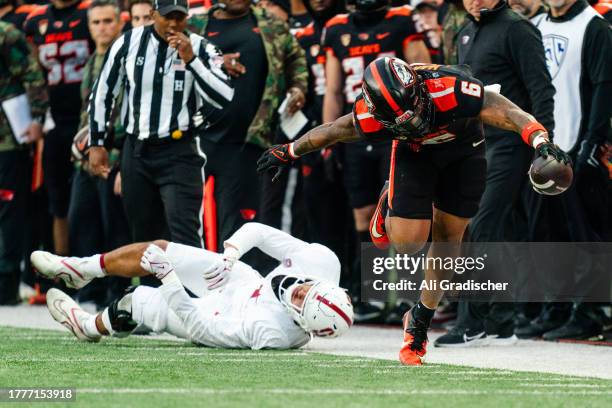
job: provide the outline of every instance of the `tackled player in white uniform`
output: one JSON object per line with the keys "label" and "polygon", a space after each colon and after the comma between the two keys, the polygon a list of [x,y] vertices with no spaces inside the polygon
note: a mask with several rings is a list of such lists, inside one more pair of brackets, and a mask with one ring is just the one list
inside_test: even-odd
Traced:
{"label": "tackled player in white uniform", "polygon": [[[247,223],[225,242],[223,255],[202,249],[160,240],[153,243],[132,244],[108,253],[85,258],[61,257],[42,251],[34,251],[31,256],[32,263],[39,273],[49,278],[62,278],[69,287],[81,288],[94,278],[111,275],[120,276],[143,276],[154,273],[163,283],[159,288],[140,286],[130,290],[97,315],[91,315],[80,308],[69,296],[57,289],[51,289],[47,294],[48,308],[54,319],[68,328],[78,339],[86,341],[98,341],[104,335],[127,336],[141,323],[156,332],[166,332],[202,345],[222,348],[281,349],[298,348],[308,343],[312,335],[334,337],[347,331],[353,320],[353,311],[350,299],[344,290],[338,286],[340,275],[340,265],[335,253],[320,244],[309,244],[271,227],[256,223]],[[279,265],[265,278],[239,258],[255,246],[279,261]],[[185,288],[197,296],[192,298]]]}

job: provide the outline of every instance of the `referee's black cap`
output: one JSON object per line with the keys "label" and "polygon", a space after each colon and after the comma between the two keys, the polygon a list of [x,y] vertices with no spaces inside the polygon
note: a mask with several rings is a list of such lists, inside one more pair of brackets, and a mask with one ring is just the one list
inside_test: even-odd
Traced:
{"label": "referee's black cap", "polygon": [[163,16],[164,16],[174,11],[178,11],[188,15],[189,6],[188,5],[188,0],[154,0],[153,6],[155,10],[156,10]]}

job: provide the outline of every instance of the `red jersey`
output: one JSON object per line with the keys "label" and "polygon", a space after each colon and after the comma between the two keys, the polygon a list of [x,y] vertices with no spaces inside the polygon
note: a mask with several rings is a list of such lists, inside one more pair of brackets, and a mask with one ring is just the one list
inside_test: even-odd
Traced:
{"label": "red jersey", "polygon": [[403,51],[406,44],[411,41],[423,39],[422,35],[418,33],[411,15],[413,10],[408,6],[390,8],[383,19],[369,23],[361,23],[357,21],[354,14],[340,14],[329,20],[326,25],[323,36],[323,46],[325,50],[333,53],[341,63],[345,78],[344,85],[344,92],[347,111],[361,93],[362,78],[366,67],[377,58],[385,56],[403,58]]}
{"label": "red jersey", "polygon": [[369,140],[377,141],[394,139],[408,141],[413,145],[414,150],[420,149],[421,145],[429,145],[449,142],[459,139],[463,141],[483,140],[482,122],[477,118],[483,106],[484,94],[484,87],[480,81],[471,76],[468,68],[464,66],[454,66],[411,64],[423,81],[432,100],[434,112],[433,122],[427,134],[401,136],[394,134],[385,129],[384,125],[375,119],[369,112],[363,96],[359,96],[353,107],[353,119],[355,127],[362,138]]}

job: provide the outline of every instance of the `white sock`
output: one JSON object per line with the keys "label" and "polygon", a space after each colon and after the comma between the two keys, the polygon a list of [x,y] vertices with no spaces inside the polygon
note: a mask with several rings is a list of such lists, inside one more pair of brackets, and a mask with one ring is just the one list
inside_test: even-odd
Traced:
{"label": "white sock", "polygon": [[96,323],[96,316],[98,315],[91,315],[90,318],[85,321],[83,325],[83,330],[86,335],[92,337],[97,337],[102,335],[98,329]]}
{"label": "white sock", "polygon": [[107,306],[102,313],[102,321],[103,325],[106,329],[111,336],[115,333],[112,327],[109,315],[109,309]]}
{"label": "white sock", "polygon": [[100,278],[106,276],[106,273],[102,266],[101,260],[103,255],[97,254],[92,256],[88,257],[79,258],[79,262],[78,260],[80,270],[85,273],[89,277],[96,278]]}

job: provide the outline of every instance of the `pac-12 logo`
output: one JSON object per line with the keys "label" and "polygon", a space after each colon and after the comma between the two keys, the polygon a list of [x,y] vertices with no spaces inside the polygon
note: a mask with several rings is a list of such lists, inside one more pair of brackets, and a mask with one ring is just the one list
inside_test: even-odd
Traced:
{"label": "pac-12 logo", "polygon": [[569,38],[554,34],[550,34],[543,37],[543,41],[545,52],[547,66],[552,78],[555,78],[559,71],[566,55],[569,42]]}

